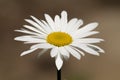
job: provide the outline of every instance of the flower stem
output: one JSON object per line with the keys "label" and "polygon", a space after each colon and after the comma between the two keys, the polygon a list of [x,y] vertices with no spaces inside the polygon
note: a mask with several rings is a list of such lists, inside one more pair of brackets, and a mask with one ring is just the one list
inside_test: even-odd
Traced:
{"label": "flower stem", "polygon": [[61,69],[59,70],[57,70],[57,80],[61,80]]}

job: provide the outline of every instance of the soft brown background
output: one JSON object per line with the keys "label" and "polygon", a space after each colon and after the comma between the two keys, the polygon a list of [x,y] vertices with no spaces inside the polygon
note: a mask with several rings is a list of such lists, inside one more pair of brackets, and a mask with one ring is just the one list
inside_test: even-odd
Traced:
{"label": "soft brown background", "polygon": [[84,24],[85,24],[96,21],[100,23],[99,27],[95,30],[99,30],[101,33],[96,36],[105,39],[105,41],[98,45],[103,48],[106,52],[105,54],[101,54],[101,56],[94,56],[86,53],[86,56],[84,57],[79,61],[73,57],[71,55],[71,57],[68,61],[64,61],[64,64],[62,68],[62,80],[120,80],[120,47],[119,49],[120,41],[120,4],[119,0],[0,0],[0,80],[56,80],[56,68],[54,63],[54,59],[50,58],[49,53],[49,52],[43,55],[38,59],[36,58],[39,51],[39,50],[35,51],[35,52],[25,56],[21,57],[19,56],[22,51],[29,49],[29,45],[25,45],[21,42],[17,42],[12,39],[17,36],[21,35],[23,34],[14,32],[15,29],[19,29],[21,28],[23,24],[28,24],[23,20],[26,18],[30,18],[30,15],[33,15],[40,19],[44,19],[43,13],[49,13],[53,18],[55,14],[60,14],[61,10],[65,10],[67,11],[69,15],[69,19],[74,17],[81,18],[84,20]]}

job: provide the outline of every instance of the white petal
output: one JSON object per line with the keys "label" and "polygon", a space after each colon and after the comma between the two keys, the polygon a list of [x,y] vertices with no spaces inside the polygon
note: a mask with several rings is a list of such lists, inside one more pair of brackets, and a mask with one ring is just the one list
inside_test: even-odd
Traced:
{"label": "white petal", "polygon": [[56,31],[60,31],[61,29],[61,25],[62,27],[60,18],[57,14],[54,19],[55,23],[55,27]]}
{"label": "white petal", "polygon": [[31,26],[27,25],[23,25],[24,27],[33,31],[41,34],[46,34],[37,29]]}
{"label": "white petal", "polygon": [[53,47],[53,46],[47,43],[43,43],[39,44],[36,44],[32,46],[31,45],[31,49],[36,48],[49,49]]}
{"label": "white petal", "polygon": [[59,48],[55,47],[51,50],[50,55],[51,57],[55,57],[58,53],[58,49]]}
{"label": "white petal", "polygon": [[[50,27],[48,26],[48,24],[43,20],[40,21],[40,20],[34,17],[34,16],[31,16],[40,25],[40,27],[42,27],[49,34],[51,31]],[[39,29],[39,26],[38,29]],[[42,22],[41,21],[42,21]]]}
{"label": "white petal", "polygon": [[83,27],[78,30],[77,30],[75,34],[81,34],[92,31],[94,29],[98,26],[98,23],[96,22],[88,24],[87,25]]}
{"label": "white petal", "polygon": [[21,41],[30,41],[35,42],[33,41],[37,42],[35,41],[40,41],[41,39],[36,38],[29,36],[22,36],[14,38],[14,40]]}
{"label": "white petal", "polygon": [[79,20],[76,18],[71,19],[68,23],[68,27],[70,26],[73,27],[70,25],[73,25]]}
{"label": "white petal", "polygon": [[36,35],[39,36],[41,34],[33,32],[23,29],[20,30],[15,30],[16,32],[20,32],[28,34]]}
{"label": "white petal", "polygon": [[61,14],[61,31],[65,31],[67,23],[67,12],[66,11],[62,11]]}
{"label": "white petal", "polygon": [[55,27],[54,29],[55,25],[55,24],[52,18],[47,14],[45,14],[45,18],[48,23],[53,31],[55,31]]}
{"label": "white petal", "polygon": [[71,19],[68,23],[66,30],[68,32],[70,32],[73,28],[74,24],[79,20],[76,18],[72,18],[74,19]]}
{"label": "white petal", "polygon": [[59,51],[64,57],[64,58],[68,59],[70,56],[68,51],[63,47],[59,47]]}
{"label": "white petal", "polygon": [[62,11],[61,16],[61,20],[63,23],[67,23],[67,12],[66,11]]}
{"label": "white petal", "polygon": [[80,50],[74,47],[72,47],[72,48],[84,56],[85,56],[84,52],[83,52]]}
{"label": "white petal", "polygon": [[79,53],[69,46],[65,46],[66,49],[76,58],[80,60],[81,57]]}
{"label": "white petal", "polygon": [[87,44],[87,46],[95,50],[95,51],[105,53],[105,51],[99,47],[91,44]]}
{"label": "white petal", "polygon": [[80,19],[72,26],[71,32],[70,30],[70,34],[76,33],[75,32],[79,29],[77,28],[81,27],[82,24],[83,26],[83,21],[84,20]]}
{"label": "white petal", "polygon": [[45,29],[46,27],[40,20],[33,16],[30,17],[34,19],[32,20],[35,20],[40,26],[41,27],[36,26],[36,28],[40,29],[44,29],[47,30]]}
{"label": "white petal", "polygon": [[22,52],[20,56],[23,56],[32,52],[36,50],[38,48],[33,48],[35,49],[32,49]]}
{"label": "white petal", "polygon": [[24,20],[32,25],[45,33],[47,32],[40,26],[40,25],[33,21],[29,19],[26,19]]}
{"label": "white petal", "polygon": [[76,30],[80,27],[81,27],[82,24],[83,26],[83,20],[81,19],[79,19],[75,25],[73,26],[75,26],[75,30]]}
{"label": "white petal", "polygon": [[60,70],[63,64],[63,60],[61,58],[60,54],[58,54],[55,61],[57,69]]}
{"label": "white petal", "polygon": [[41,20],[45,26],[44,28],[48,33],[48,34],[52,32],[53,31],[50,27],[46,21],[42,20]]}
{"label": "white petal", "polygon": [[31,15],[31,18],[36,21],[39,25],[44,26],[41,22],[40,20],[35,17]]}
{"label": "white petal", "polygon": [[47,41],[43,39],[39,39],[41,40],[31,41],[27,41],[23,43],[25,44],[36,43],[45,43]]}
{"label": "white petal", "polygon": [[100,43],[101,41],[105,41],[103,39],[95,38],[85,38],[81,39],[75,39],[73,43]]}
{"label": "white petal", "polygon": [[81,34],[71,35],[75,38],[81,38],[86,37],[96,34],[100,33],[97,31],[90,31],[92,32],[83,33],[85,34]]}
{"label": "white petal", "polygon": [[74,45],[74,46],[79,48],[90,54],[96,55],[99,56],[99,53],[89,47],[85,44],[71,44]]}
{"label": "white petal", "polygon": [[[42,35],[42,34],[39,34],[38,36],[35,36],[35,35],[30,35],[31,37],[38,38],[38,39],[46,39],[46,37],[47,35]],[[29,35],[28,36],[29,36]]]}
{"label": "white petal", "polygon": [[[45,27],[46,29],[46,27],[40,20],[33,16],[31,16],[42,28],[46,30]],[[38,28],[39,30],[39,27]]]}

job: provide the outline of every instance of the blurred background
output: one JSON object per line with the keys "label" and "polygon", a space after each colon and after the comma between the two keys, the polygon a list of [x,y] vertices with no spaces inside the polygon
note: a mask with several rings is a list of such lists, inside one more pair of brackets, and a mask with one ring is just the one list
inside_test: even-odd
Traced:
{"label": "blurred background", "polygon": [[23,20],[26,18],[30,18],[30,15],[34,15],[36,17],[40,19],[44,19],[44,13],[50,14],[53,19],[55,15],[60,13],[63,9],[67,11],[69,15],[69,19],[73,18],[74,17],[80,18],[84,20],[84,25],[94,21],[100,23],[99,27],[96,30],[100,31],[101,33],[97,35],[93,36],[95,37],[99,37],[105,39],[105,42],[98,44],[100,47],[104,49],[106,53],[99,56],[94,56],[86,53],[86,56],[82,57],[80,61],[71,56],[69,60],[64,60],[64,64],[62,68],[62,80],[120,80],[120,47],[119,49],[120,41],[120,4],[119,0],[0,0],[0,80],[56,80],[56,68],[54,62],[54,58],[49,57],[49,52],[43,55],[38,59],[36,54],[40,52],[40,50],[35,51],[35,52],[25,56],[21,57],[19,56],[22,51],[29,49],[29,45],[25,45],[21,42],[13,41],[14,37],[21,35],[23,34],[15,32],[13,31],[16,29],[20,29],[23,25],[28,23]]}

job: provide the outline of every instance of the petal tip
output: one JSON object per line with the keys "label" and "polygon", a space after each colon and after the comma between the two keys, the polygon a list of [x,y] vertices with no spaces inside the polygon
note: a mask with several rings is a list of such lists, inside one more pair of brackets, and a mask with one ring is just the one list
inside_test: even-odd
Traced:
{"label": "petal tip", "polygon": [[35,16],[30,15],[30,17],[34,18],[33,17]]}
{"label": "petal tip", "polygon": [[57,70],[60,70],[61,68],[62,67],[57,67]]}
{"label": "petal tip", "polygon": [[95,25],[98,26],[100,24],[97,22],[95,22]]}
{"label": "petal tip", "polygon": [[96,22],[92,22],[97,25],[100,23]]}
{"label": "petal tip", "polygon": [[82,58],[79,58],[81,57],[77,58],[79,60]]}
{"label": "petal tip", "polygon": [[97,27],[99,24],[98,22],[93,22],[91,23],[92,25]]}
{"label": "petal tip", "polygon": [[47,12],[46,14],[45,12],[44,16],[48,16]]}
{"label": "petal tip", "polygon": [[15,32],[19,32],[21,30],[14,30]]}
{"label": "petal tip", "polygon": [[13,39],[16,40],[16,38]]}
{"label": "petal tip", "polygon": [[27,19],[23,19],[27,22],[29,20]]}
{"label": "petal tip", "polygon": [[26,54],[22,54],[21,52],[20,56],[24,56]]}
{"label": "petal tip", "polygon": [[105,53],[105,52],[102,48],[102,51],[99,52],[104,53]]}
{"label": "petal tip", "polygon": [[67,14],[67,12],[68,11],[64,10],[60,13],[63,14]]}
{"label": "petal tip", "polygon": [[101,39],[101,41],[106,41],[103,39]]}
{"label": "petal tip", "polygon": [[60,70],[62,68],[63,62],[63,60],[59,57],[61,56],[57,56],[57,58],[55,62],[56,64],[57,69]]}
{"label": "petal tip", "polygon": [[35,19],[35,17],[31,15],[29,16],[33,19]]}
{"label": "petal tip", "polygon": [[18,39],[18,37],[16,37],[13,39],[17,41]]}
{"label": "petal tip", "polygon": [[100,56],[99,52],[98,54],[94,54],[97,56]]}

